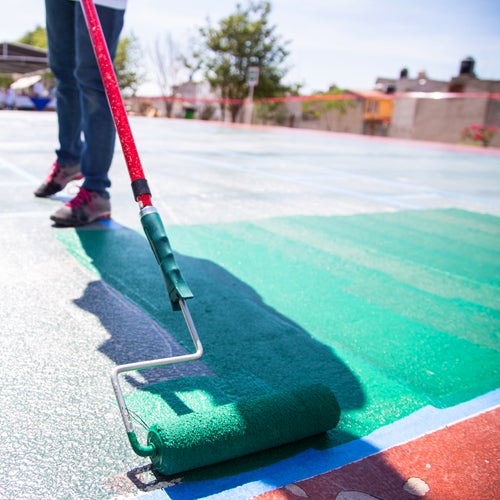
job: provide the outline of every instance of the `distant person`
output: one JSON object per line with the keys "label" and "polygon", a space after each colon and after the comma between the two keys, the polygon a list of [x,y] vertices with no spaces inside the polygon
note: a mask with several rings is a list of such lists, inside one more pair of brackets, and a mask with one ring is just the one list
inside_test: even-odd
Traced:
{"label": "distant person", "polygon": [[34,84],[32,88],[33,89],[33,93],[35,97],[44,97],[46,94],[46,90],[44,85],[42,81],[39,81]]}
{"label": "distant person", "polygon": [[16,94],[14,89],[13,88],[9,86],[6,91],[5,102],[6,109],[11,110],[15,109],[16,98]]}
{"label": "distant person", "polygon": [[[71,181],[83,178],[83,184],[75,197],[50,216],[57,226],[73,227],[88,224],[96,220],[111,217],[111,208],[108,190],[111,184],[108,174],[114,154],[116,131],[91,43],[81,5],[74,0],[45,0],[46,14],[46,24],[50,67],[56,79],[56,88],[59,147],[56,151],[56,159],[47,178],[34,193],[36,197],[48,197],[60,191]],[[114,58],[123,24],[127,0],[94,0],[111,57]]]}

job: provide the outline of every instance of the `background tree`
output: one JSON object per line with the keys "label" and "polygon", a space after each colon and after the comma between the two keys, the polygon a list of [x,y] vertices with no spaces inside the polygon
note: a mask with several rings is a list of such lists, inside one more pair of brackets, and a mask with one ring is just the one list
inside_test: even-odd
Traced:
{"label": "background tree", "polygon": [[[290,42],[285,42],[275,32],[277,28],[269,23],[269,15],[271,11],[271,4],[267,1],[249,1],[245,8],[239,3],[235,13],[221,20],[215,28],[209,22],[207,27],[200,29],[201,42],[199,48],[193,52],[193,58],[197,60],[212,88],[220,93],[220,98],[235,101],[229,104],[232,121],[235,122],[242,105],[240,101],[248,97],[249,90],[247,82],[249,68],[256,65],[260,70],[259,82],[254,93],[255,97],[270,97],[283,95],[289,88],[280,83],[287,72],[287,68],[283,65],[288,53],[285,46]],[[222,104],[222,112],[224,117],[226,105]]]}
{"label": "background tree", "polygon": [[[156,81],[163,97],[173,97],[175,85],[177,84],[177,76],[179,68],[181,64],[181,56],[177,45],[169,33],[163,38],[158,38],[155,40],[154,49],[150,54],[156,77]],[[166,116],[171,117],[173,106],[173,100],[165,99],[165,106]]]}
{"label": "background tree", "polygon": [[[140,85],[144,80],[144,71],[141,64],[142,53],[141,48],[137,39],[132,33],[131,35],[120,38],[114,63],[115,68],[119,84],[124,96],[134,95]],[[34,30],[26,32],[17,42],[23,43],[40,48],[47,49],[47,43],[46,28],[38,25]],[[50,72],[44,75],[45,83],[50,77]]]}
{"label": "background tree", "polygon": [[32,46],[44,49],[47,49],[47,41],[46,30],[44,26],[37,25],[34,30],[26,32],[17,42],[22,43]]}
{"label": "background tree", "polygon": [[114,61],[114,65],[119,85],[124,97],[130,97],[136,94],[137,90],[145,78],[145,70],[141,63],[142,57],[142,51],[138,40],[132,32],[129,36],[125,36],[120,38]]}
{"label": "background tree", "polygon": [[[302,110],[304,115],[317,119],[321,116],[325,116],[327,130],[332,130],[331,121],[331,112],[339,112],[342,116],[346,114],[348,109],[356,107],[359,103],[353,99],[345,99],[339,99],[312,101],[307,101],[303,103]],[[347,93],[347,91],[332,84],[327,92],[314,92],[312,96],[340,96]]]}

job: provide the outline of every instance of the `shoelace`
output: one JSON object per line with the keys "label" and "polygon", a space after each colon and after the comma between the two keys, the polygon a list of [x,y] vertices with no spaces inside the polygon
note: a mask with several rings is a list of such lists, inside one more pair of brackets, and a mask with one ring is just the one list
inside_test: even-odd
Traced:
{"label": "shoelace", "polygon": [[69,201],[66,205],[72,208],[78,208],[83,204],[89,204],[92,202],[93,196],[92,192],[89,191],[82,187],[83,188],[80,188],[79,192],[76,196],[76,197]]}
{"label": "shoelace", "polygon": [[54,179],[60,170],[62,168],[56,163],[58,162],[54,162],[51,170],[45,182],[48,184],[49,183]]}

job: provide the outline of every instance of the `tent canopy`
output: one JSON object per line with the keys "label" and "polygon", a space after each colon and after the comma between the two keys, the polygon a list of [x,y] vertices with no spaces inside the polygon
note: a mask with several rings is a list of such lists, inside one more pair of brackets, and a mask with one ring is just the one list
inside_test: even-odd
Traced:
{"label": "tent canopy", "polygon": [[20,90],[25,89],[30,87],[41,80],[43,76],[39,75],[31,75],[33,76],[28,76],[22,77],[17,80],[13,83],[12,83],[10,87],[15,90]]}
{"label": "tent canopy", "polygon": [[3,42],[0,46],[0,74],[23,74],[48,69],[48,59],[46,50],[24,44]]}

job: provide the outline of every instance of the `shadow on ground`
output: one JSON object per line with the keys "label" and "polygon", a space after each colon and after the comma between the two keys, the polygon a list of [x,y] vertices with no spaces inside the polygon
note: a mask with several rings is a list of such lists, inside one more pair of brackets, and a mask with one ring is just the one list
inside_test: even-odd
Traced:
{"label": "shadow on ground", "polygon": [[[357,378],[331,348],[315,340],[309,333],[263,302],[256,291],[213,262],[184,255],[176,255],[179,266],[195,295],[189,306],[204,346],[205,353],[201,363],[197,362],[190,367],[149,370],[141,372],[142,379],[128,379],[141,391],[158,391],[159,380],[169,412],[180,415],[194,411],[188,401],[179,399],[174,391],[185,393],[209,393],[212,403],[216,405],[309,384],[322,383],[333,389],[343,412],[363,408],[365,399],[362,388]],[[81,261],[98,273],[102,280],[90,283],[84,295],[76,301],[78,307],[97,315],[111,336],[99,349],[116,364],[168,356],[176,352],[163,328],[172,334],[176,341],[188,350],[193,350],[181,314],[172,312],[162,277],[146,239],[136,232],[121,226],[111,230],[88,228],[65,234],[65,242]],[[271,472],[260,471],[258,479],[273,482],[274,465],[310,450],[324,450],[358,438],[340,427],[325,434],[228,462],[196,470],[183,475],[183,483],[168,491],[171,498],[184,498],[186,485],[191,481],[204,481],[205,494],[218,492],[221,487],[216,484],[210,487],[210,480],[234,475],[236,484],[241,478],[263,467]],[[150,317],[152,326],[139,334],[135,329],[124,328],[101,297],[107,284],[135,304]],[[167,479],[156,475],[152,485],[141,483],[132,470],[128,476],[146,491]],[[369,449],[367,453],[375,453],[377,449]]]}

